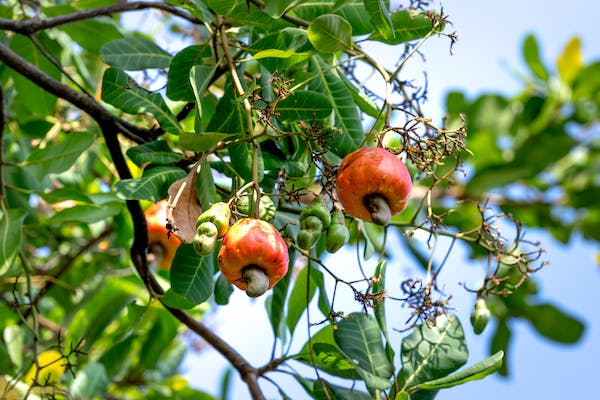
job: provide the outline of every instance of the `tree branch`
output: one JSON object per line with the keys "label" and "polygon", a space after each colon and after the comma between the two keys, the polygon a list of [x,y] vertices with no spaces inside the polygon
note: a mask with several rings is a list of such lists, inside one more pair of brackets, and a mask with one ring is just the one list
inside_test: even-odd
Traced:
{"label": "tree branch", "polygon": [[97,8],[77,11],[72,13],[42,19],[38,18],[33,18],[25,20],[15,20],[0,18],[0,29],[8,30],[26,35],[30,35],[43,30],[63,25],[95,18],[102,16],[109,16],[118,13],[148,9],[152,8],[162,10],[196,24],[203,24],[202,20],[184,11],[164,2],[142,1],[134,1],[132,2],[119,2],[115,4]]}
{"label": "tree branch", "polygon": [[0,42],[0,60],[16,72],[27,78],[37,85],[50,93],[67,101],[88,114],[99,123],[108,124],[115,127],[115,130],[120,132],[127,137],[137,143],[144,143],[154,140],[138,128],[120,119],[106,109],[92,97],[77,91],[53,78]]}
{"label": "tree branch", "polygon": [[[127,206],[133,220],[134,232],[133,242],[130,250],[131,258],[135,268],[151,294],[157,295],[160,302],[171,314],[195,333],[201,337],[230,362],[246,383],[254,400],[263,400],[264,396],[258,384],[259,371],[232,347],[202,323],[196,320],[187,312],[167,306],[162,301],[160,295],[164,294],[164,290],[149,270],[146,255],[146,250],[148,246],[148,237],[146,220],[142,209],[138,201],[128,200]],[[121,179],[128,179],[132,177],[123,154],[119,145],[116,133],[111,126],[101,125],[101,129],[114,164]]]}

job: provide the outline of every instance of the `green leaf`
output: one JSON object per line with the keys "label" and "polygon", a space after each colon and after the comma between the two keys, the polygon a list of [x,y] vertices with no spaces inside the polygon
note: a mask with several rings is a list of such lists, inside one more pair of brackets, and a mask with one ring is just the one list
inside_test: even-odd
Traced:
{"label": "green leaf", "polygon": [[249,59],[255,59],[268,70],[272,72],[285,70],[291,66],[304,61],[314,52],[307,44],[308,40],[306,30],[297,28],[285,28],[278,32],[268,34],[259,39],[254,42],[249,50],[254,56]]}
{"label": "green leaf", "polygon": [[115,191],[119,197],[128,200],[148,200],[156,202],[167,197],[167,191],[169,186],[177,180],[187,176],[186,172],[177,167],[171,166],[157,166],[144,170],[144,174],[141,178],[131,179],[125,179],[116,183],[114,187]]}
{"label": "green leaf", "polygon": [[94,288],[90,294],[91,296],[84,306],[79,309],[73,317],[70,325],[67,330],[69,339],[72,344],[77,343],[80,339],[85,338],[84,351],[88,351],[101,336],[110,323],[118,317],[122,310],[140,294],[140,289],[133,284],[119,277],[110,277],[98,288]]}
{"label": "green leaf", "polygon": [[278,103],[276,109],[279,114],[279,118],[284,121],[291,121],[295,122],[301,120],[308,121],[325,119],[331,115],[333,108],[331,101],[327,96],[318,92],[306,90],[299,90],[294,92],[289,96]]}
{"label": "green leaf", "polygon": [[316,50],[323,53],[332,53],[349,49],[352,47],[352,27],[349,22],[339,15],[331,14],[326,14],[318,17],[308,26],[308,38]]}
{"label": "green leaf", "polygon": [[325,14],[335,14],[342,17],[351,24],[353,36],[372,34],[373,28],[369,21],[365,16],[367,12],[364,6],[363,0],[350,0],[341,2],[332,0],[326,0],[315,2],[304,2],[294,7],[294,13],[305,20],[311,21]]}
{"label": "green leaf", "polygon": [[523,56],[525,60],[531,71],[536,76],[544,81],[548,80],[549,76],[547,71],[540,58],[538,44],[537,40],[534,35],[530,34],[524,39],[523,46]]}
{"label": "green leaf", "polygon": [[317,287],[315,282],[311,277],[316,269],[310,260],[308,263],[298,274],[288,301],[287,323],[290,333],[293,333],[301,317],[315,294]]}
{"label": "green leaf", "polygon": [[167,79],[166,95],[169,99],[177,101],[184,101],[191,102],[195,100],[194,92],[190,80],[190,72],[193,67],[201,65],[211,56],[212,53],[209,42],[203,44],[188,46],[176,54],[173,58],[170,64]]}
{"label": "green leaf", "polygon": [[230,86],[228,86],[224,94],[219,100],[215,112],[206,129],[207,132],[213,132],[239,134],[245,131],[246,126],[246,117],[245,112],[241,103],[235,96],[234,89]]}
{"label": "green leaf", "polygon": [[113,67],[125,70],[142,70],[152,68],[166,69],[170,64],[172,59],[171,55],[159,47],[153,42],[149,40],[138,38],[129,37],[111,41],[100,48],[100,54],[104,62]]}
{"label": "green leaf", "polygon": [[238,3],[238,0],[205,0],[205,1],[209,8],[213,10],[218,14],[225,16],[235,9]]}
{"label": "green leaf", "polygon": [[65,171],[74,165],[77,159],[94,143],[95,135],[88,132],[75,132],[67,135],[65,139],[55,144],[48,144],[46,147],[33,150],[28,156],[23,164],[32,175],[37,179],[41,179],[49,174],[60,173]]}
{"label": "green leaf", "polygon": [[357,106],[359,107],[362,112],[371,117],[376,118],[380,117],[381,112],[375,103],[361,90],[352,83],[344,74],[338,75],[341,80],[346,86],[352,96],[352,98]]}
{"label": "green leaf", "polygon": [[8,325],[3,332],[3,338],[7,352],[9,356],[12,363],[19,369],[23,367],[24,344],[26,336],[25,327],[18,325]]}
{"label": "green leaf", "polygon": [[384,40],[390,40],[394,38],[395,34],[393,24],[387,4],[384,0],[362,0],[369,15],[370,21],[373,26]]}
{"label": "green leaf", "polygon": [[183,159],[183,154],[172,150],[167,141],[163,140],[158,140],[129,148],[126,153],[133,163],[142,168],[144,165],[149,163],[167,165],[176,163]]}
{"label": "green leaf", "polygon": [[201,153],[210,150],[221,141],[231,141],[239,138],[239,135],[229,133],[208,132],[204,133],[184,133],[179,135],[180,143],[179,141],[180,146],[187,150]]}
{"label": "green leaf", "polygon": [[382,390],[390,387],[392,383],[389,379],[394,371],[393,365],[388,360],[383,345],[380,330],[377,321],[373,317],[360,313],[353,313],[338,323],[337,328],[334,332],[334,338],[337,345],[342,353],[355,367],[358,373],[369,388]]}
{"label": "green leaf", "polygon": [[104,398],[110,382],[105,369],[103,365],[99,363],[91,363],[80,369],[79,368],[76,375],[71,385],[70,391],[72,395],[78,398],[94,399],[95,398]]}
{"label": "green leaf", "polygon": [[[228,145],[228,151],[231,161],[231,165],[239,176],[246,181],[251,181],[253,178],[253,171],[252,167],[253,163],[254,151],[252,143],[244,142]],[[264,177],[264,162],[259,148],[258,155],[258,179],[260,183]]]}
{"label": "green leaf", "polygon": [[200,166],[196,180],[196,192],[202,210],[208,210],[211,205],[217,202],[217,192],[211,169],[210,162],[205,159]]}
{"label": "green leaf", "polygon": [[23,221],[28,212],[20,209],[8,209],[8,210],[0,212],[0,277],[4,275],[12,266],[18,253],[22,238],[22,229]]}
{"label": "green leaf", "polygon": [[189,75],[190,82],[192,87],[197,107],[196,106],[198,118],[202,119],[202,109],[201,104],[206,90],[210,85],[212,79],[216,70],[217,70],[217,65],[212,66],[196,65],[191,68]]}
{"label": "green leaf", "polygon": [[358,148],[365,136],[358,111],[350,93],[345,85],[336,73],[329,69],[327,63],[318,56],[314,56],[311,63],[312,71],[316,76],[310,83],[316,86],[312,89],[319,91],[329,97],[332,103],[335,119],[335,126],[341,129],[342,133],[334,136],[334,153],[341,158]]}
{"label": "green leaf", "polygon": [[456,316],[448,314],[437,318],[435,324],[431,326],[426,323],[422,324],[409,335],[404,338],[402,342],[401,354],[402,368],[399,379],[404,390],[414,388],[422,383],[443,377],[457,370],[466,363],[468,356],[467,348],[462,327]]}
{"label": "green leaf", "polygon": [[46,225],[59,225],[70,222],[89,224],[105,220],[118,214],[122,211],[122,204],[115,202],[107,202],[109,203],[97,204],[85,204],[77,205],[61,210],[49,218],[45,222]]}
{"label": "green leaf", "polygon": [[123,71],[115,68],[108,68],[104,73],[102,84],[102,100],[127,113],[136,115],[137,114],[147,113],[153,116],[165,131],[176,134],[182,133],[182,129],[175,115],[170,111],[161,95],[158,93],[148,91],[138,86],[136,82]]}
{"label": "green leaf", "polygon": [[171,308],[180,309],[191,309],[198,305],[190,301],[185,297],[177,293],[170,287],[161,298],[161,302],[167,306]]}
{"label": "green leaf", "polygon": [[[122,38],[123,36],[112,22],[104,22],[94,19],[87,19],[84,21],[71,23],[60,26],[60,30],[66,33],[78,44],[83,48],[93,53],[98,54],[103,44],[109,41],[116,40]],[[67,5],[61,5],[52,7],[44,7],[44,13],[49,17],[54,17],[78,11],[77,8]]]}
{"label": "green leaf", "polygon": [[556,342],[563,343],[577,343],[581,338],[585,330],[585,325],[579,320],[567,314],[551,304],[538,304],[534,305],[528,305],[525,312],[525,318],[530,321],[537,331],[544,336]]}
{"label": "green leaf", "polygon": [[[57,97],[45,90],[17,72],[11,72],[17,92],[17,94],[27,108],[37,114],[45,116],[54,114],[54,108],[57,102]],[[56,80],[60,80],[61,73],[25,35],[13,35],[10,41],[10,49]],[[51,54],[60,55],[61,50],[57,43],[48,39],[45,34],[40,34],[35,37]]]}
{"label": "green leaf", "polygon": [[376,318],[379,328],[382,333],[385,340],[385,348],[387,357],[390,363],[393,364],[394,358],[394,351],[391,345],[387,327],[387,322],[385,310],[385,298],[384,294],[386,290],[385,281],[386,267],[387,265],[385,260],[380,260],[377,264],[374,275],[378,278],[372,282],[374,282],[370,292],[376,296],[373,305],[375,318]]}
{"label": "green leaf", "polygon": [[329,324],[323,328],[311,337],[311,340],[306,342],[295,359],[307,365],[314,366],[323,371],[331,375],[347,379],[360,379],[360,375],[358,374],[354,365],[345,357],[341,353],[334,339],[334,329],[333,325]]}
{"label": "green leaf", "polygon": [[394,29],[394,35],[386,39],[379,31],[373,33],[368,39],[381,42],[391,45],[396,45],[423,38],[429,34],[433,29],[436,32],[442,32],[444,28],[444,24],[437,21],[438,15],[421,11],[409,10],[400,10],[391,14],[391,23]]}
{"label": "green leaf", "polygon": [[493,355],[463,370],[445,377],[422,383],[417,389],[435,390],[457,386],[465,383],[482,379],[498,370],[501,366],[503,361],[504,353],[501,350]]}
{"label": "green leaf", "polygon": [[213,292],[213,282],[214,268],[213,261],[211,256],[201,257],[195,252],[192,245],[180,245],[177,250],[170,272],[171,285],[174,292],[182,296],[190,302],[194,304],[199,304],[207,300]]}
{"label": "green leaf", "polygon": [[252,60],[260,60],[272,58],[286,59],[290,65],[300,63],[308,59],[315,52],[298,52],[295,50],[291,50],[269,49],[259,51],[250,58]]}
{"label": "green leaf", "polygon": [[221,305],[225,305],[229,303],[229,299],[231,295],[234,291],[233,285],[227,281],[225,277],[221,274],[219,274],[215,282],[214,291],[214,299],[216,304]]}

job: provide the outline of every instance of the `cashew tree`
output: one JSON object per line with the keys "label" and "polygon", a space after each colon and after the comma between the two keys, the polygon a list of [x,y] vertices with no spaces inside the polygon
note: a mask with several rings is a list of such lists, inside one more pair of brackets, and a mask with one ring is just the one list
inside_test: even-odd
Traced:
{"label": "cashew tree", "polygon": [[[578,41],[571,42],[559,58],[557,71],[542,65],[534,36],[526,39],[523,52],[532,72],[515,98],[487,94],[473,100],[456,91],[447,96],[447,116],[437,123],[421,111],[427,96],[427,75],[411,76],[407,71],[426,41],[443,40],[453,47],[456,37],[446,15],[427,1],[411,1],[401,7],[384,0],[298,1],[275,0],[65,1],[7,1],[0,2],[0,326],[0,398],[225,399],[182,377],[182,358],[200,341],[221,355],[246,385],[249,399],[265,399],[265,387],[274,388],[281,398],[350,399],[433,399],[438,392],[505,370],[511,319],[524,318],[552,341],[576,343],[585,328],[576,318],[537,296],[534,275],[546,265],[542,244],[526,239],[526,227],[542,227],[566,242],[574,230],[598,241],[600,218],[597,197],[598,139],[584,133],[599,121],[599,63],[583,65]],[[263,301],[272,336],[251,339],[271,359],[257,366],[202,317],[228,306],[236,290]],[[442,290],[453,268],[447,256],[460,245],[478,265],[476,286],[465,285],[461,294]],[[469,361],[465,328],[492,335],[490,357]],[[453,312],[453,296],[467,296],[475,307],[470,321],[461,321]],[[293,378],[295,387],[278,383],[282,374]],[[418,267],[400,275],[407,259]],[[389,315],[402,315],[403,324],[390,323]],[[569,210],[570,219],[560,218],[555,209]]]}

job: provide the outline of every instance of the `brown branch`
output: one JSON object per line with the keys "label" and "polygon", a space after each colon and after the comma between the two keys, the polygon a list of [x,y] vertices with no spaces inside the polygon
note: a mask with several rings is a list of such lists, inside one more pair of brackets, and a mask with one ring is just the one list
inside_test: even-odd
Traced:
{"label": "brown branch", "polygon": [[56,27],[63,25],[95,18],[102,16],[108,16],[119,13],[133,11],[138,11],[152,8],[159,9],[189,21],[195,24],[202,24],[203,21],[174,6],[163,2],[141,1],[135,1],[133,2],[119,2],[115,4],[97,8],[77,11],[72,13],[41,19],[37,17],[25,20],[15,20],[0,18],[0,29],[8,30],[26,35],[30,35],[43,30]]}
{"label": "brown branch", "polygon": [[[237,370],[241,377],[245,381],[254,400],[263,400],[264,396],[258,384],[259,371],[254,367],[232,347],[206,326],[193,318],[190,314],[182,310],[172,308],[162,303],[160,296],[164,291],[149,269],[146,256],[146,250],[148,246],[148,237],[146,221],[143,211],[138,201],[128,200],[127,206],[133,220],[134,232],[133,242],[130,251],[131,258],[135,268],[151,295],[157,295],[159,300],[169,312],[192,331],[201,337],[230,362],[233,367]],[[131,174],[118,142],[116,132],[112,130],[112,126],[101,125],[101,129],[112,159],[121,179],[131,179]]]}
{"label": "brown branch", "polygon": [[95,120],[99,123],[110,125],[127,137],[137,143],[143,143],[154,140],[138,128],[120,119],[105,108],[92,97],[89,95],[81,93],[53,78],[0,42],[0,60],[16,72],[30,80],[38,86],[52,94],[65,100],[87,113]]}

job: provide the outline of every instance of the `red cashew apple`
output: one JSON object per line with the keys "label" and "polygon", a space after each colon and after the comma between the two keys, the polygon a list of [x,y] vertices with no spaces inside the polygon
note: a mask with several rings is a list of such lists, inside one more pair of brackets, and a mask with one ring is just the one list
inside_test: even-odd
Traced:
{"label": "red cashew apple", "polygon": [[181,242],[173,233],[170,233],[166,226],[167,222],[167,213],[168,201],[162,200],[145,209],[145,214],[148,232],[148,241],[150,252],[157,258],[158,262],[157,267],[164,270],[169,270],[177,249]]}
{"label": "red cashew apple", "polygon": [[247,293],[251,297],[258,297],[271,288],[287,273],[289,258],[287,245],[277,229],[267,222],[259,219],[251,218],[244,218],[239,220],[230,227],[228,232],[223,238],[218,255],[218,265],[223,275],[228,281]]}
{"label": "red cashew apple", "polygon": [[396,155],[383,148],[361,148],[347,155],[342,161],[339,167],[336,184],[337,195],[347,214],[367,221],[371,221],[379,225],[387,225],[393,216],[404,210],[407,204],[412,186],[412,181],[406,165]]}

